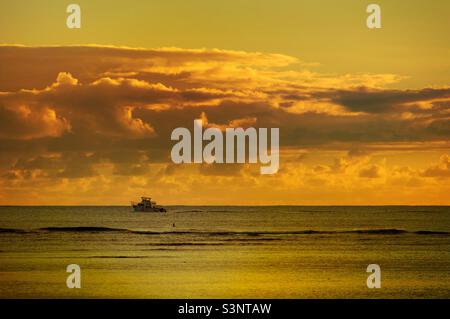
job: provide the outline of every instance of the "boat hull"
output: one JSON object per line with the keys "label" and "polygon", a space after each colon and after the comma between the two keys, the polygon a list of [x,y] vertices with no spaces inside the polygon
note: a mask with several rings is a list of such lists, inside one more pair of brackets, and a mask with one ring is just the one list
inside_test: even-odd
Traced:
{"label": "boat hull", "polygon": [[165,213],[167,210],[165,208],[161,207],[144,207],[136,205],[133,205],[133,210],[136,212],[148,212],[161,213]]}

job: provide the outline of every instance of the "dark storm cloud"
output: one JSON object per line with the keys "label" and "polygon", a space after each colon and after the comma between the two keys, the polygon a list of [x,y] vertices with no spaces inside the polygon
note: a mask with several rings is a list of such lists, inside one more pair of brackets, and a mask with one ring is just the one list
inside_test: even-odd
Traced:
{"label": "dark storm cloud", "polygon": [[333,92],[333,91],[323,94],[329,98],[334,102],[344,106],[351,111],[357,112],[380,113],[402,111],[402,107],[404,104],[443,98],[450,98],[450,88],[441,88],[439,89],[427,88],[419,90],[372,90],[365,88],[359,88],[354,90],[340,90]]}

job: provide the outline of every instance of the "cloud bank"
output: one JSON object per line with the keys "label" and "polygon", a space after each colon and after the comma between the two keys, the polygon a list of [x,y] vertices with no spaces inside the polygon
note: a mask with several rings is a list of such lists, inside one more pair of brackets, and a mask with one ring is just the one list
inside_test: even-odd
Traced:
{"label": "cloud bank", "polygon": [[[309,70],[309,66],[296,58],[280,54],[203,49],[193,50],[174,48],[144,49],[98,46],[75,46],[33,47],[0,45],[0,181],[2,188],[0,200],[6,203],[17,200],[21,191],[31,192],[34,202],[49,202],[53,192],[62,192],[66,202],[73,203],[78,199],[89,204],[119,193],[127,196],[159,192],[153,185],[158,182],[168,191],[157,194],[164,199],[195,194],[195,190],[206,188],[220,199],[223,193],[229,193],[231,202],[238,202],[239,184],[246,189],[250,203],[258,203],[265,191],[279,192],[276,203],[295,203],[292,198],[299,198],[287,190],[308,191],[315,204],[341,186],[346,184],[349,192],[383,189],[380,194],[401,183],[407,191],[400,201],[406,201],[410,188],[427,187],[435,190],[428,202],[441,202],[442,180],[448,178],[448,155],[450,136],[450,87],[429,87],[412,90],[400,90],[392,88],[403,76],[391,74],[350,74],[338,75],[322,74]],[[202,117],[217,127],[249,125],[256,127],[280,127],[281,169],[276,182],[257,176],[252,166],[174,166],[170,161],[170,132],[177,127],[192,127],[193,120]],[[396,152],[396,158],[411,151],[416,163],[396,167],[376,157],[387,152]],[[303,161],[304,154],[320,154],[318,166]],[[198,195],[199,202],[209,196]],[[426,160],[417,153],[429,154]],[[334,158],[326,157],[332,151]]]}

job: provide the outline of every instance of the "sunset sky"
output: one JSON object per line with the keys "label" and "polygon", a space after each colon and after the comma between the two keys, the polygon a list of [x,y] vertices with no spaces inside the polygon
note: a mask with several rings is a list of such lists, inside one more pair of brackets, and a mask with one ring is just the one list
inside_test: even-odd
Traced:
{"label": "sunset sky", "polygon": [[[382,29],[372,31],[365,26],[367,1],[256,1],[102,1],[73,1],[81,6],[82,26],[78,31],[66,28],[66,1],[17,1],[0,2],[0,188],[0,204],[55,205],[87,204],[100,205],[125,205],[143,195],[151,196],[162,204],[228,205],[301,204],[315,205],[450,204],[450,21],[450,1],[375,1],[382,7]],[[172,164],[170,134],[175,127],[192,128],[193,120],[202,116],[213,126],[280,127],[280,171],[274,175],[259,175],[259,164]]]}

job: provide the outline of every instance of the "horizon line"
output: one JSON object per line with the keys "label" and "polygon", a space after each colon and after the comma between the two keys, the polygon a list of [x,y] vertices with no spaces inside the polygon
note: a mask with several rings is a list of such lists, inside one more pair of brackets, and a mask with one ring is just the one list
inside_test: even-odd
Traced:
{"label": "horizon line", "polygon": [[[177,204],[173,204],[171,205],[162,205],[165,207],[196,207],[200,206],[205,207],[450,207],[450,204],[368,204],[366,205],[362,204],[358,205],[352,204],[345,205],[341,204],[337,205],[329,204],[324,205],[324,204],[313,205],[311,204],[276,204],[266,205],[262,204],[248,205],[231,205],[219,204],[213,205],[209,204],[205,205]],[[55,204],[33,205],[6,205],[0,204],[0,207],[132,207],[128,205],[111,205],[89,204],[76,204],[72,205],[68,204],[59,205]]]}

